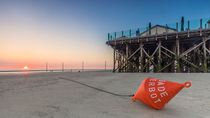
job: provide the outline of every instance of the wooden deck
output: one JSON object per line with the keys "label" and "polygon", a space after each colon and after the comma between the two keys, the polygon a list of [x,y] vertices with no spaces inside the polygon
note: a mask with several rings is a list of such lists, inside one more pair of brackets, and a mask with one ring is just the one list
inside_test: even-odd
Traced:
{"label": "wooden deck", "polygon": [[114,52],[113,53],[113,72],[159,72],[210,72],[210,29],[200,29],[196,30],[170,33],[164,34],[147,36],[141,37],[142,36],[134,37],[124,37],[118,38],[114,40],[109,40],[105,43],[113,48]]}

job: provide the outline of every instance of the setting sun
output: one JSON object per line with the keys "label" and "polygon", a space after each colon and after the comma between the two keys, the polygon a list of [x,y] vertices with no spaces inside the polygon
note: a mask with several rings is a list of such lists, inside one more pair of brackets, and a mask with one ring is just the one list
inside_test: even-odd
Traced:
{"label": "setting sun", "polygon": [[24,66],[24,70],[28,70],[28,66]]}

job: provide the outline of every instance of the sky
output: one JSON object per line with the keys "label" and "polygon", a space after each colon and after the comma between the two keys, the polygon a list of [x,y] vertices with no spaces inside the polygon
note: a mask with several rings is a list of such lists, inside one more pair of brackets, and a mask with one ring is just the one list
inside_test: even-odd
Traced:
{"label": "sky", "polygon": [[0,0],[0,69],[20,69],[27,65],[31,69],[40,69],[45,68],[45,64],[48,62],[49,68],[59,68],[63,62],[67,68],[81,68],[83,60],[86,68],[93,69],[104,68],[105,60],[107,64],[107,68],[112,68],[113,50],[105,43],[107,40],[107,34],[110,32],[120,31],[138,27],[146,27],[150,21],[153,24],[164,24],[178,22],[183,15],[187,19],[197,19],[210,17],[209,10],[210,12],[210,0],[175,0],[171,1],[167,0]]}

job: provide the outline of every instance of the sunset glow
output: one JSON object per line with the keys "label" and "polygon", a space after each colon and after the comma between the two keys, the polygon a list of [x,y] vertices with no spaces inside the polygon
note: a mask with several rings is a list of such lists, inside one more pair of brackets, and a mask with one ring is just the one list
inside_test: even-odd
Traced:
{"label": "sunset glow", "polygon": [[23,66],[25,67],[22,69],[27,70],[29,69],[28,66]]}

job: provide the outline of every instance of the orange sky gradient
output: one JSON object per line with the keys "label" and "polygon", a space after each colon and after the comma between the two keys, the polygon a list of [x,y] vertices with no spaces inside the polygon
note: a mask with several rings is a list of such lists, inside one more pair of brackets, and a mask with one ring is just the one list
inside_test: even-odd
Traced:
{"label": "orange sky gradient", "polygon": [[100,69],[104,68],[105,60],[107,63],[107,68],[111,68],[112,64],[112,49],[105,44],[107,37],[107,32],[104,32],[102,36],[100,33],[100,28],[93,22],[88,21],[88,18],[81,16],[78,17],[71,14],[66,18],[66,14],[59,13],[56,17],[52,12],[52,14],[46,13],[40,10],[35,5],[27,6],[20,4],[7,4],[0,9],[0,43],[0,69],[22,69],[26,65],[31,69],[44,69],[46,63],[49,63],[49,68],[61,68],[61,63],[65,63],[66,68],[76,69],[81,68],[82,61],[84,61],[86,69]]}

